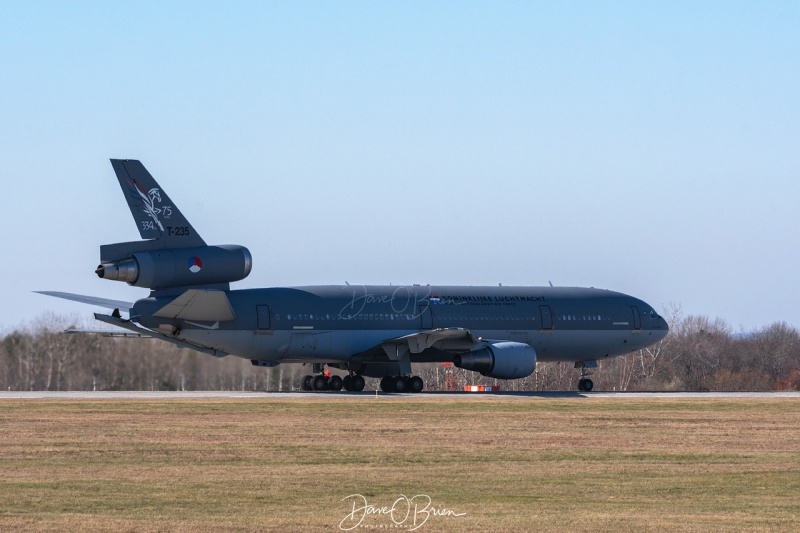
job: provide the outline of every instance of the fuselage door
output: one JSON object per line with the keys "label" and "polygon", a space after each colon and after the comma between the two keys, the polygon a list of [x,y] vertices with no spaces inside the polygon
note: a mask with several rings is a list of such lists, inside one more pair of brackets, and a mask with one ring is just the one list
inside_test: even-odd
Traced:
{"label": "fuselage door", "polygon": [[270,316],[269,307],[266,305],[257,305],[257,328],[260,330],[269,330],[271,325],[270,320]]}
{"label": "fuselage door", "polygon": [[631,309],[632,309],[633,317],[634,330],[642,330],[641,317],[639,310],[637,306],[632,306]]}
{"label": "fuselage door", "polygon": [[553,330],[553,324],[552,313],[550,307],[546,305],[542,305],[540,308],[540,312],[542,324],[541,329],[548,330]]}
{"label": "fuselage door", "polygon": [[430,305],[428,300],[419,302],[418,306],[418,310],[421,321],[421,329],[425,330],[432,329],[432,318]]}

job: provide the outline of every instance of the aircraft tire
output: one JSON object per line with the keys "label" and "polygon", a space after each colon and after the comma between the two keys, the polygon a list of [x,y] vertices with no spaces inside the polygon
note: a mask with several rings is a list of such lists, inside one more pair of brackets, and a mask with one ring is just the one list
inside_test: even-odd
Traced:
{"label": "aircraft tire", "polygon": [[328,389],[328,379],[323,375],[318,375],[313,378],[313,389],[316,391],[323,391]]}
{"label": "aircraft tire", "polygon": [[396,376],[392,378],[391,377],[391,381],[393,392],[401,393],[406,392],[408,388],[406,382],[406,378],[403,376]]}
{"label": "aircraft tire", "polygon": [[408,392],[416,393],[420,393],[424,388],[424,383],[423,379],[418,376],[413,376],[409,381]]}
{"label": "aircraft tire", "polygon": [[590,379],[584,379],[583,388],[584,392],[588,392],[592,391],[593,387],[593,381]]}
{"label": "aircraft tire", "polygon": [[365,382],[364,378],[360,375],[353,375],[351,382],[352,390],[356,392],[360,392],[364,390]]}
{"label": "aircraft tire", "polygon": [[352,376],[348,375],[344,377],[343,382],[343,386],[344,390],[348,391],[352,391],[353,390],[352,385]]}
{"label": "aircraft tire", "polygon": [[393,379],[391,376],[384,376],[380,382],[380,389],[384,392],[394,392]]}
{"label": "aircraft tire", "polygon": [[307,391],[312,391],[313,389],[313,382],[314,376],[310,375],[307,375],[303,377],[301,385],[302,390]]}
{"label": "aircraft tire", "polygon": [[330,390],[334,391],[338,391],[342,390],[343,386],[343,380],[340,376],[334,375],[329,378],[328,386]]}

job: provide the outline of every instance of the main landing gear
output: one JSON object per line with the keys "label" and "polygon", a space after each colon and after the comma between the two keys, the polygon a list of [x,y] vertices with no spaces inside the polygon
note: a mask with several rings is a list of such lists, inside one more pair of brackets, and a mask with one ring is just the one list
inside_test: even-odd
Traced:
{"label": "main landing gear", "polygon": [[353,374],[345,377],[343,381],[344,387],[346,391],[355,392],[360,392],[364,390],[365,384],[365,379],[361,375],[357,374]]}
{"label": "main landing gear", "polygon": [[302,389],[305,391],[339,391],[344,388],[347,391],[358,392],[363,391],[365,384],[364,378],[358,374],[349,375],[342,378],[337,375],[326,375],[325,373],[316,375],[307,375],[302,378]]}
{"label": "main landing gear", "polygon": [[424,388],[424,381],[418,376],[386,376],[381,379],[380,386],[381,390],[385,392],[393,392],[402,393],[407,392],[420,393]]}

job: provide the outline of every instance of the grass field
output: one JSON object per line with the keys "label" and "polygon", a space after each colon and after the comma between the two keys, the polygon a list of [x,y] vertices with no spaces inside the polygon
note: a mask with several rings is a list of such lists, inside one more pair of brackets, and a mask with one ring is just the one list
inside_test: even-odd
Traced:
{"label": "grass field", "polygon": [[[334,531],[353,526],[353,531],[414,529],[413,514],[396,526],[387,514],[363,514],[364,502],[377,512],[404,496],[428,495],[440,515],[424,514],[424,498],[418,498],[417,524],[428,518],[419,531],[800,531],[800,399],[713,399],[707,400],[484,397],[361,396],[357,398],[309,395],[308,399],[244,400],[117,400],[97,401],[9,400],[0,402],[0,531]],[[401,521],[410,505],[400,499],[394,519]]]}

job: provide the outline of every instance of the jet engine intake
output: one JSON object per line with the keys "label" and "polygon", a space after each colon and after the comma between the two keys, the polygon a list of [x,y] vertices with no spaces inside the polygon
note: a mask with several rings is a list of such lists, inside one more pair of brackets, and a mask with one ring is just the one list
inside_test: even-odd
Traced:
{"label": "jet engine intake", "polygon": [[535,370],[536,358],[536,351],[526,343],[510,342],[499,342],[487,344],[485,348],[455,356],[454,363],[457,367],[478,372],[484,376],[503,379],[516,379],[529,376]]}
{"label": "jet engine intake", "polygon": [[223,245],[191,248],[165,249],[131,253],[128,258],[100,264],[95,271],[99,278],[126,282],[130,285],[155,289],[186,286],[227,283],[241,280],[248,276],[252,268],[252,256],[245,246]]}

